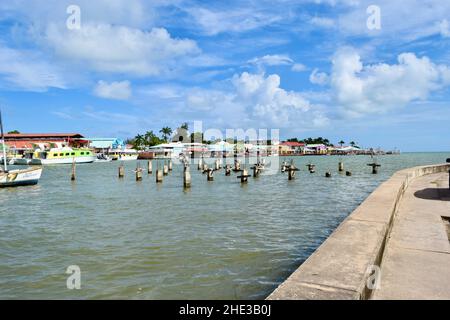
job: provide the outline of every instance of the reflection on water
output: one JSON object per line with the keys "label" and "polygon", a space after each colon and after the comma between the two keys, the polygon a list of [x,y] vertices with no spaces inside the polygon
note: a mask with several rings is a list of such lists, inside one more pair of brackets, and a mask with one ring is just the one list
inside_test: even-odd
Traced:
{"label": "reflection on water", "polygon": [[[70,166],[46,167],[39,186],[0,190],[0,298],[51,299],[255,299],[264,298],[314,251],[351,211],[356,207],[383,181],[399,169],[418,165],[444,162],[448,155],[444,153],[417,154],[378,157],[382,166],[379,175],[373,175],[366,165],[371,158],[365,156],[343,157],[346,170],[352,171],[353,177],[337,174],[338,157],[302,157],[294,159],[301,170],[294,181],[288,181],[286,174],[264,175],[256,179],[251,178],[247,186],[241,186],[235,174],[226,178],[223,170],[215,173],[215,182],[210,182],[192,166],[192,189],[183,192],[182,167],[177,165],[161,185],[156,185],[154,175],[144,174],[143,182],[136,182],[133,173],[136,163],[126,163],[126,177],[122,181],[117,178],[118,163],[81,165],[77,167],[77,182],[70,182]],[[71,265],[78,265],[81,269],[81,290],[67,290],[65,269]],[[317,165],[317,173],[311,175],[305,168],[310,161]],[[324,173],[329,170],[334,173],[332,179],[324,179]]]}

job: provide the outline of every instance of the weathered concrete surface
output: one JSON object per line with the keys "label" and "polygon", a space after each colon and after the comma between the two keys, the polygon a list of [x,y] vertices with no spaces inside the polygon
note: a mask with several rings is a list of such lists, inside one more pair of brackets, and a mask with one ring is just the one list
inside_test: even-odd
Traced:
{"label": "weathered concrete surface", "polygon": [[415,179],[406,191],[398,210],[388,240],[381,267],[381,274],[380,289],[374,291],[373,299],[450,299],[450,243],[442,217],[450,217],[450,192],[448,188],[448,173],[430,175]]}
{"label": "weathered concrete surface", "polygon": [[[380,266],[385,249],[385,245],[392,227],[395,215],[398,210],[402,198],[409,185],[415,178],[434,173],[443,172],[447,173],[450,168],[449,164],[441,165],[418,167],[400,171],[396,173],[369,196],[336,230],[294,273],[271,294],[267,299],[369,299],[373,292],[366,285],[372,271],[371,266]],[[429,233],[434,234],[435,230],[430,229]]]}

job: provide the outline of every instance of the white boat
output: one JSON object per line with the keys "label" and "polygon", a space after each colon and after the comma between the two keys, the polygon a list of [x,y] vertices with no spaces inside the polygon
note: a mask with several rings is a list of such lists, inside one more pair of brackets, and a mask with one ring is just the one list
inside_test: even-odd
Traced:
{"label": "white boat", "polygon": [[42,173],[42,168],[32,168],[16,170],[5,171],[5,172],[0,171],[0,188],[9,187],[23,186],[30,185],[34,185],[38,184],[40,178]]}
{"label": "white boat", "polygon": [[126,161],[130,161],[137,160],[139,155],[137,151],[133,149],[111,149],[107,154],[108,156],[112,158],[112,160]]}
{"label": "white boat", "polygon": [[31,167],[31,168],[20,170],[14,170],[8,171],[7,163],[6,150],[3,128],[2,122],[1,111],[0,112],[0,117],[1,139],[3,155],[3,169],[0,170],[0,188],[9,187],[13,187],[30,185],[34,185],[38,183],[42,173],[42,168]]}

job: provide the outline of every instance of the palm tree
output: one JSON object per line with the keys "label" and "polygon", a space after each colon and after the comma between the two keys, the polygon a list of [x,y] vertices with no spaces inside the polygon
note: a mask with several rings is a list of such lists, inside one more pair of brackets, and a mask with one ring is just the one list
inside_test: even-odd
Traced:
{"label": "palm tree", "polygon": [[136,149],[140,150],[145,144],[145,137],[139,134],[134,138],[133,145],[133,147]]}
{"label": "palm tree", "polygon": [[172,133],[172,129],[169,127],[163,127],[159,132],[162,134],[163,140],[167,142],[168,138]]}
{"label": "palm tree", "polygon": [[181,126],[180,128],[185,130],[188,131],[189,130],[189,126],[187,122],[184,122]]}
{"label": "palm tree", "polygon": [[341,147],[342,148],[345,142],[344,142],[342,139],[339,143]]}
{"label": "palm tree", "polygon": [[353,148],[354,147],[356,146],[356,143],[353,141],[351,141],[350,144]]}

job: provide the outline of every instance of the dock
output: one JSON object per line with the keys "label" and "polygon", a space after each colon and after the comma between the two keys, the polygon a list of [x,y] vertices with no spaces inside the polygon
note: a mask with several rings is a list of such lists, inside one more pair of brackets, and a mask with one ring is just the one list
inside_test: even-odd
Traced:
{"label": "dock", "polygon": [[399,171],[375,190],[357,209],[350,214],[324,243],[283,283],[266,299],[272,300],[322,300],[415,299],[450,299],[450,257],[449,228],[450,207],[449,178],[450,163],[412,168]]}

